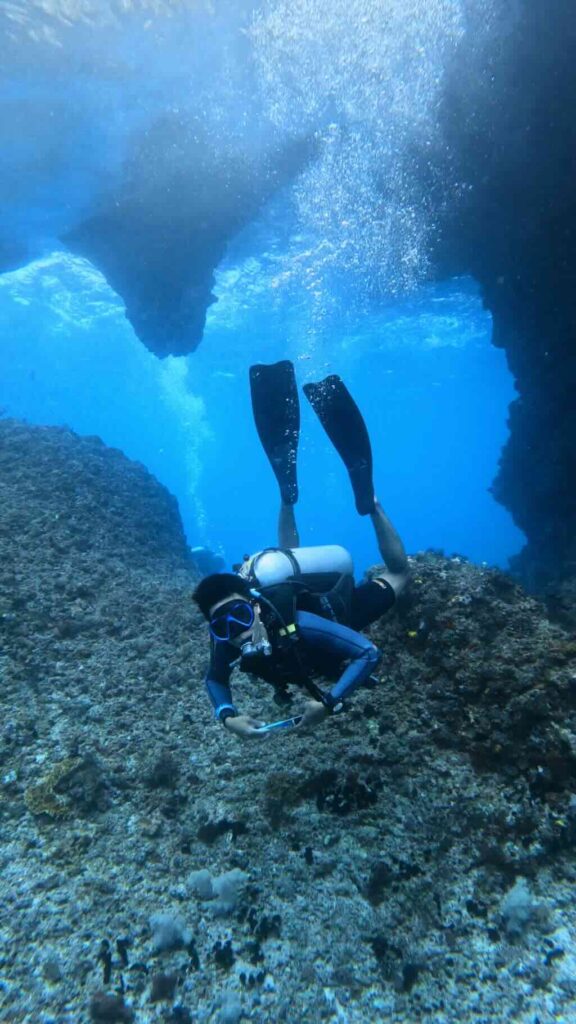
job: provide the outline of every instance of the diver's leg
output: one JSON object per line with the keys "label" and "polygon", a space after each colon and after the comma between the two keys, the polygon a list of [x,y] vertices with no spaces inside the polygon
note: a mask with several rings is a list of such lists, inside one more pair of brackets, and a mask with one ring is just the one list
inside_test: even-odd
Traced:
{"label": "diver's leg", "polygon": [[299,547],[299,536],[295,518],[294,504],[289,505],[281,502],[278,524],[278,544],[280,548],[295,548]]}
{"label": "diver's leg", "polygon": [[395,575],[402,575],[408,573],[408,560],[403,543],[398,533],[385,513],[378,499],[374,497],[374,510],[370,516],[381,556],[389,572]]}
{"label": "diver's leg", "polygon": [[380,553],[385,565],[385,570],[379,570],[367,580],[355,587],[351,597],[350,608],[350,625],[357,630],[361,630],[380,619],[393,605],[397,597],[402,593],[409,579],[409,565],[404,546],[400,537],[385,513],[376,496],[375,507],[370,516]]}

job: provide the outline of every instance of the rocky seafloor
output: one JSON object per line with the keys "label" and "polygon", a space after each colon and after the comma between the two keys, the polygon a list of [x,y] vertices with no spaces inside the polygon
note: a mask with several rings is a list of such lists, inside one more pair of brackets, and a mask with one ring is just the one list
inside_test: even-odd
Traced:
{"label": "rocky seafloor", "polygon": [[[250,744],[238,742],[213,722],[203,688],[207,634],[189,598],[195,579],[175,502],[147,471],[95,439],[3,419],[0,423],[0,830],[0,1020],[17,1024],[88,1024],[105,1021],[233,1024],[237,1021],[423,1024],[576,1021],[576,862],[576,641],[548,620],[543,607],[500,571],[430,551],[413,556],[410,595],[371,633],[384,652],[378,687],[357,693],[347,714],[310,733],[275,736]],[[240,683],[236,691],[243,708],[267,718],[279,716],[266,684]]]}

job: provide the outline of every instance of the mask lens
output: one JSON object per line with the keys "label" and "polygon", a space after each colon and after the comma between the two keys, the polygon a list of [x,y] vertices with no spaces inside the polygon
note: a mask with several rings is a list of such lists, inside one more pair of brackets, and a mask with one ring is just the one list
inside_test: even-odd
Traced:
{"label": "mask lens", "polygon": [[242,602],[238,601],[231,604],[231,605],[227,610],[228,617],[239,623],[244,625],[244,628],[251,626],[254,620],[254,612],[252,606],[247,602]]}
{"label": "mask lens", "polygon": [[217,615],[210,621],[210,630],[213,637],[218,641],[233,640],[251,626],[254,620],[254,612],[252,607],[248,602],[234,601],[219,608]]}
{"label": "mask lens", "polygon": [[223,641],[228,640],[228,620],[224,617],[219,617],[211,620],[209,626],[211,634],[216,640]]}
{"label": "mask lens", "polygon": [[246,631],[249,627],[247,624],[233,620],[230,620],[228,624],[228,637],[231,641],[236,638]]}

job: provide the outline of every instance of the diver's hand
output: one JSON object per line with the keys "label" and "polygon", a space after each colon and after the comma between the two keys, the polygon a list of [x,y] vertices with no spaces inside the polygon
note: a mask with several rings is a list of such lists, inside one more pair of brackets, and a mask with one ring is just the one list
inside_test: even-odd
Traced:
{"label": "diver's hand", "polygon": [[296,729],[310,729],[315,727],[323,721],[329,716],[329,711],[322,702],[311,700],[305,704],[301,722],[296,727]]}
{"label": "diver's hand", "polygon": [[237,716],[230,716],[226,718],[224,725],[225,729],[242,739],[261,739],[268,734],[261,732],[259,728],[263,723],[247,715],[239,715]]}

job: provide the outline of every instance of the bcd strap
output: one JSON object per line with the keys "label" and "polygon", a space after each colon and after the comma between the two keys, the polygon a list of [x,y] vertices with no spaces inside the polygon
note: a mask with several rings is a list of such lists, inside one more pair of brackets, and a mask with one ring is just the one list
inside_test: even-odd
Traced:
{"label": "bcd strap", "polygon": [[296,613],[296,589],[289,580],[281,583],[255,589],[253,594],[261,596],[264,623],[267,629],[272,629],[283,642],[290,641],[297,639],[297,629],[295,621]]}
{"label": "bcd strap", "polygon": [[257,567],[259,562],[265,555],[278,552],[285,556],[289,563],[292,569],[292,579],[300,579],[301,575],[300,567],[292,551],[288,548],[274,547],[268,547],[259,552],[252,560],[250,567],[250,581],[258,585],[258,580]]}
{"label": "bcd strap", "polygon": [[[284,649],[285,653],[289,653],[289,660],[292,664],[291,671],[292,681],[296,682],[303,686],[314,699],[324,704],[327,708],[332,709],[330,699],[307,673],[298,652],[298,644],[293,642],[298,640],[298,634],[295,621],[297,600],[296,593],[300,588],[293,584],[299,581],[288,581],[267,587],[260,587],[253,591],[254,596],[261,598],[264,609],[268,609],[276,620],[273,624],[265,620],[266,628],[274,627]],[[265,663],[260,675],[265,678],[266,668]]]}
{"label": "bcd strap", "polygon": [[354,589],[354,579],[350,574],[344,573],[339,578],[334,587],[327,593],[324,596],[335,620],[342,624],[348,624],[350,621],[352,593]]}
{"label": "bcd strap", "polygon": [[290,636],[296,634],[297,628],[295,623],[288,623],[286,628],[282,627],[278,630],[279,635],[283,637]]}

